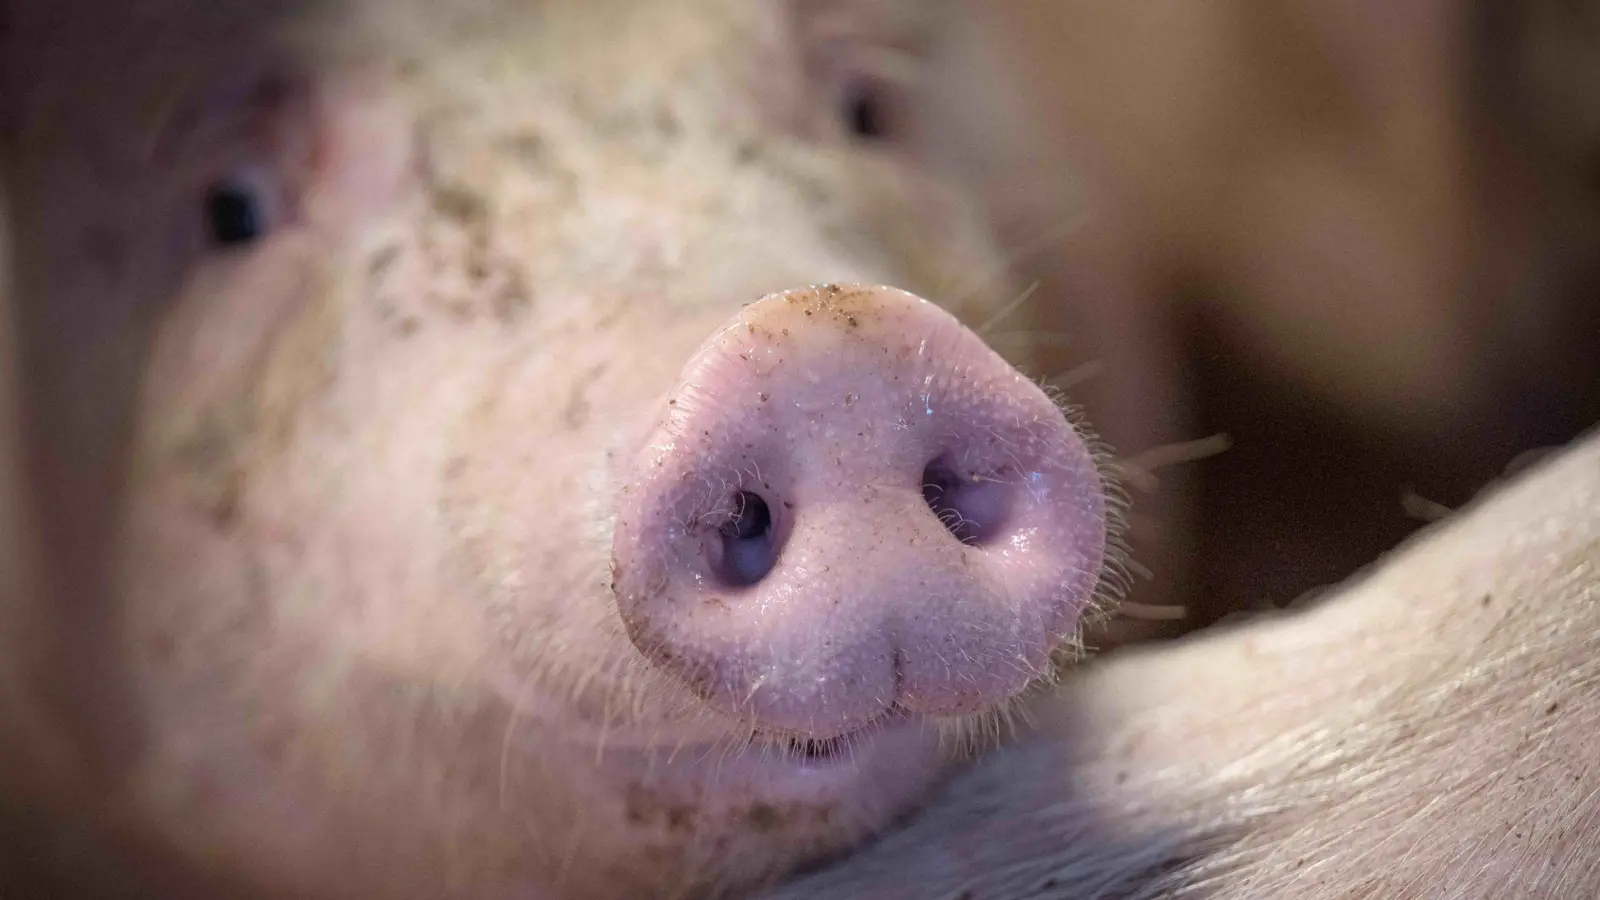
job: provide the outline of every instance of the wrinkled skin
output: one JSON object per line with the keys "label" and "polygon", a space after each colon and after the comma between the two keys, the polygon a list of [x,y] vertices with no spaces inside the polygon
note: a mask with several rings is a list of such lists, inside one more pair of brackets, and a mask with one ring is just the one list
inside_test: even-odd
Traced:
{"label": "wrinkled skin", "polygon": [[[911,806],[1035,683],[1048,680],[1100,582],[1109,509],[1090,446],[1050,398],[950,315],[978,324],[1015,296],[974,213],[894,148],[852,138],[841,119],[855,56],[918,43],[898,19],[786,2],[209,3],[149,1],[18,6],[9,21],[7,181],[31,477],[56,606],[38,605],[3,655],[15,661],[11,718],[44,735],[24,747],[73,787],[113,837],[156,847],[165,864],[228,888],[298,896],[658,897],[747,885],[863,841]],[[87,755],[62,759],[46,741],[64,733]],[[768,525],[742,525],[747,496],[761,501]],[[943,300],[948,313],[899,290],[833,284],[895,285]]]}

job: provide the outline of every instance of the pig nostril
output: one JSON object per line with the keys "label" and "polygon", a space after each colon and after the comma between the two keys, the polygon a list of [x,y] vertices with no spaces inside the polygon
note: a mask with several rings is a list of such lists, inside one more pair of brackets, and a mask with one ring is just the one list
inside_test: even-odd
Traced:
{"label": "pig nostril", "polygon": [[759,495],[744,490],[736,494],[734,499],[735,507],[734,515],[720,529],[725,538],[742,541],[747,541],[761,538],[770,532],[772,524],[770,508]]}
{"label": "pig nostril", "polygon": [[1045,675],[1089,604],[1105,555],[1105,496],[1090,449],[1052,398],[934,304],[887,287],[827,285],[763,297],[718,329],[673,379],[671,398],[636,420],[615,471],[611,577],[615,619],[645,665],[749,736],[751,745],[800,767],[850,767],[863,741],[907,715],[907,728],[998,712]]}
{"label": "pig nostril", "polygon": [[941,456],[929,463],[922,474],[923,494],[925,501],[949,532],[964,544],[976,546],[986,544],[998,536],[1009,518],[1011,490],[995,476],[975,473],[961,474]]}
{"label": "pig nostril", "polygon": [[771,509],[765,500],[754,492],[740,491],[733,497],[731,517],[720,526],[721,554],[716,566],[718,576],[731,585],[741,587],[755,584],[765,577],[775,564],[777,552]]}

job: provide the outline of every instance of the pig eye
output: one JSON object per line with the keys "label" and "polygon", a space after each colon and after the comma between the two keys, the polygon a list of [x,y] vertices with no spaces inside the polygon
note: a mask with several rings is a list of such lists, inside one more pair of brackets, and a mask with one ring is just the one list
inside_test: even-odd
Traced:
{"label": "pig eye", "polygon": [[898,120],[903,110],[897,108],[899,99],[895,85],[889,79],[858,75],[845,85],[838,100],[838,114],[842,124],[849,134],[860,141],[877,143],[893,140],[902,129]]}
{"label": "pig eye", "polygon": [[858,83],[846,89],[841,102],[841,116],[849,132],[856,137],[866,140],[878,140],[887,136],[886,114],[882,92],[870,84]]}
{"label": "pig eye", "polygon": [[252,245],[266,236],[274,225],[277,212],[273,198],[258,173],[247,171],[220,178],[207,188],[204,196],[203,211],[208,238],[213,245],[225,249],[235,249]]}

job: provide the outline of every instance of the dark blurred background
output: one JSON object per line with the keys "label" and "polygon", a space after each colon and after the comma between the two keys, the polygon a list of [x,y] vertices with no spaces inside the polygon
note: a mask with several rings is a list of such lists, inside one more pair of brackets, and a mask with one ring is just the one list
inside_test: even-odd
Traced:
{"label": "dark blurred background", "polygon": [[1134,602],[1097,643],[1172,634],[1242,611],[1278,608],[1342,580],[1513,469],[1600,421],[1600,2],[1588,0],[1354,0],[1100,3],[1093,0],[998,0],[960,4],[964,25],[947,37],[925,89],[924,147],[935,160],[983,186],[1028,281],[1038,280],[1029,322],[1060,381],[1126,463]]}

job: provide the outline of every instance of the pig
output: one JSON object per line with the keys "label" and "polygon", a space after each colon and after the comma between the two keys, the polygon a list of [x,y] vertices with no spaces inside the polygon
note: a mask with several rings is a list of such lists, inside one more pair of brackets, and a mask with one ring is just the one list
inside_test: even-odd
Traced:
{"label": "pig", "polygon": [[973,333],[1020,294],[973,203],[924,173],[877,114],[879,83],[862,59],[917,51],[920,16],[830,4],[725,0],[464,0],[460,2],[67,0],[9,6],[5,23],[5,183],[26,479],[39,560],[4,633],[7,830],[77,889],[206,896],[607,898],[731,894],[856,845],[885,829],[1055,678],[1082,618],[1115,586],[1117,500],[1093,437],[1038,383]]}
{"label": "pig", "polygon": [[1423,898],[1571,898],[1600,896],[1600,752],[1593,741],[1600,708],[1600,432],[1592,432],[1418,537],[1372,569],[1310,605],[1111,655],[1067,683],[1036,713],[1037,730],[958,776],[906,827],[849,859],[761,896],[774,900],[816,897],[996,900],[1103,897],[1250,900],[1344,897]]}
{"label": "pig", "polygon": [[[990,324],[1021,296],[967,205],[888,142],[897,109],[876,66],[918,51],[917,5],[637,2],[282,3],[67,0],[8,9],[4,34],[8,299],[16,304],[20,431],[0,432],[0,451],[28,477],[0,483],[6,617],[0,640],[4,844],[44,896],[574,897],[740,895],[794,867],[844,854],[838,864],[777,889],[791,896],[1163,895],[1169,890],[1280,897],[1466,877],[1461,890],[1523,884],[1538,861],[1552,890],[1594,888],[1582,827],[1594,817],[1581,728],[1594,712],[1583,658],[1593,632],[1595,453],[1591,445],[1393,563],[1368,586],[1305,614],[1111,662],[1051,695],[1041,690],[1096,591],[1116,590],[1118,500],[1085,430],[957,323]],[[938,792],[964,744],[977,742],[1009,712],[1022,738]],[[1422,802],[1388,867],[1355,858]],[[1550,827],[1506,841],[1493,828],[1566,797]],[[1526,788],[1491,778],[1531,720]],[[1461,841],[1414,841],[1444,813]]]}

